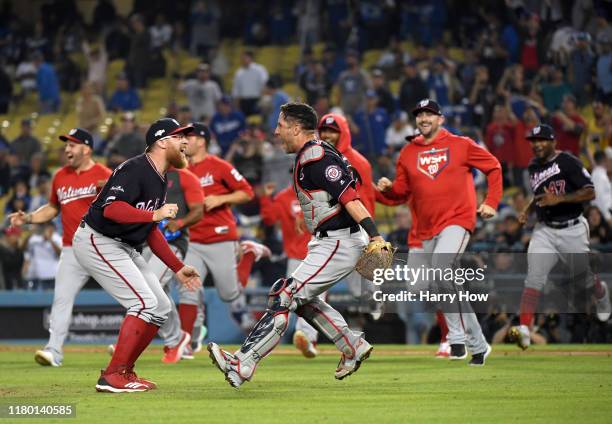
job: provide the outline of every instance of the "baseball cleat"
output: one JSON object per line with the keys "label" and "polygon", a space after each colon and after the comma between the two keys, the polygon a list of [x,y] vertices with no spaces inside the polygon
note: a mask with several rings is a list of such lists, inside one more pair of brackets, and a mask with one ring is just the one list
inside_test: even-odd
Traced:
{"label": "baseball cleat", "polygon": [[135,373],[131,373],[124,369],[124,370],[112,373],[107,373],[103,370],[101,371],[101,375],[95,387],[98,392],[120,393],[141,392],[150,390],[150,388],[144,383],[137,380]]}
{"label": "baseball cleat", "polygon": [[316,348],[314,343],[308,339],[307,335],[301,330],[297,330],[294,334],[293,339],[293,343],[296,348],[302,353],[304,357],[309,358],[314,358],[317,356],[318,352]]}
{"label": "baseball cleat", "polygon": [[46,350],[39,350],[35,352],[35,361],[39,364],[45,366],[59,367],[62,365],[61,362],[56,360],[51,352]]}
{"label": "baseball cleat", "polygon": [[488,357],[492,350],[491,346],[488,343],[485,351],[477,354],[473,354],[471,359],[468,365],[471,366],[484,366],[485,364],[486,358]]}
{"label": "baseball cleat", "polygon": [[235,360],[235,356],[232,354],[220,348],[220,346],[213,342],[210,342],[207,347],[207,349],[209,352],[209,357],[211,358],[212,362],[223,374],[227,374],[227,373],[230,368],[228,361]]}
{"label": "baseball cleat", "polygon": [[612,303],[611,305],[609,290],[606,281],[599,281],[604,290],[604,294],[600,299],[596,299],[596,312],[598,320],[602,322],[607,322],[610,318],[612,311]]}
{"label": "baseball cleat", "polygon": [[523,350],[525,350],[529,347],[531,342],[530,337],[530,332],[528,326],[524,325],[514,326],[510,328],[509,335],[510,339],[515,341],[519,347]]}
{"label": "baseball cleat", "polygon": [[193,353],[197,353],[201,351],[202,350],[203,342],[207,334],[207,326],[203,325],[196,328],[200,331],[198,331],[194,330],[193,334],[198,334],[197,338],[194,337],[195,340],[192,340],[191,345],[191,347],[193,351]]}
{"label": "baseball cleat", "polygon": [[191,346],[192,345],[188,345],[183,348],[180,359],[189,360],[193,360],[194,358],[194,352]]}
{"label": "baseball cleat", "polygon": [[451,350],[450,346],[448,342],[441,342],[435,355],[436,358],[440,358],[444,359],[449,358],[451,351]]}
{"label": "baseball cleat", "polygon": [[357,350],[353,358],[349,358],[344,354],[342,354],[340,361],[335,372],[335,379],[341,380],[355,373],[360,367],[362,362],[368,359],[373,349],[373,348],[365,339],[361,339],[357,347]]}
{"label": "baseball cleat", "polygon": [[[164,346],[164,355],[161,360],[164,363],[176,363],[180,361],[184,350],[189,344],[191,340],[191,336],[187,333],[181,330],[181,338],[179,342],[176,346],[172,347]],[[193,359],[193,356],[190,357]]]}
{"label": "baseball cleat", "polygon": [[113,344],[109,344],[106,350],[109,355],[112,356],[114,355],[115,347],[115,345]]}
{"label": "baseball cleat", "polygon": [[245,381],[236,371],[231,370],[226,374],[225,378],[228,383],[235,389],[239,389],[240,387]]}
{"label": "baseball cleat", "polygon": [[147,386],[150,390],[157,389],[157,384],[154,382],[137,376],[133,369],[134,368],[133,364],[131,367],[126,370],[126,372],[128,376],[128,378],[132,379]]}
{"label": "baseball cleat", "polygon": [[451,344],[450,346],[450,350],[449,359],[452,360],[461,360],[466,358],[467,356],[467,352],[464,344]]}

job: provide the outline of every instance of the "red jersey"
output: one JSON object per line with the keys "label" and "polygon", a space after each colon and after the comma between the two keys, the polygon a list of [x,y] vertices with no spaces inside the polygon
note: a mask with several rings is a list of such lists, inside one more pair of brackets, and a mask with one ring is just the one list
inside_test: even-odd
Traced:
{"label": "red jersey", "polygon": [[[230,194],[236,191],[245,191],[251,198],[254,194],[251,186],[237,170],[229,163],[213,155],[208,155],[205,159],[190,166],[189,170],[196,175],[205,196]],[[190,241],[205,244],[225,241],[238,240],[238,233],[235,219],[230,206],[226,204],[209,211],[205,211],[202,219],[190,228]]]}
{"label": "red jersey", "polygon": [[418,221],[416,238],[423,241],[431,239],[449,225],[458,225],[472,232],[476,222],[476,194],[471,169],[476,168],[487,175],[488,193],[484,203],[496,209],[502,195],[502,175],[500,163],[492,154],[467,137],[457,136],[441,128],[432,143],[424,144],[424,136],[418,136],[401,150],[398,160],[396,178],[391,188],[391,196],[409,196],[409,204]]}
{"label": "red jersey", "polygon": [[295,193],[292,187],[287,187],[278,193],[272,198],[268,196],[262,196],[260,199],[260,211],[264,224],[272,225],[280,221],[284,250],[288,258],[303,260],[307,253],[307,244],[311,239],[311,235],[305,224],[302,210]]}
{"label": "red jersey", "polygon": [[64,166],[56,172],[53,178],[49,203],[59,208],[61,215],[61,219],[63,230],[63,246],[72,246],[72,239],[79,223],[88,210],[90,205],[95,199],[99,190],[98,183],[101,181],[106,181],[113,172],[103,165],[97,163],[92,167],[86,171],[78,172],[73,168],[68,166]]}
{"label": "red jersey", "polygon": [[516,150],[514,145],[515,137],[515,125],[511,123],[502,123],[491,122],[487,127],[485,133],[485,142],[489,150],[499,161],[514,165],[516,161]]}
{"label": "red jersey", "polygon": [[530,162],[533,157],[533,154],[530,141],[525,138],[529,135],[534,125],[528,125],[523,121],[518,121],[515,134],[516,161],[514,165],[520,168],[527,168]]}

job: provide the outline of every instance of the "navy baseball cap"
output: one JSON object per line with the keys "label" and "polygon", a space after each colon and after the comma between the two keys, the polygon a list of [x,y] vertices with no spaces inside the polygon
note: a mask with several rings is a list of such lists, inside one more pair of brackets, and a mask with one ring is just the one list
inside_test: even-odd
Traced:
{"label": "navy baseball cap", "polygon": [[91,134],[87,131],[81,128],[73,128],[65,135],[60,135],[59,138],[62,141],[66,142],[71,141],[75,143],[82,144],[86,145],[93,148],[93,138]]}
{"label": "navy baseball cap", "polygon": [[530,132],[526,139],[531,140],[555,140],[553,128],[545,124],[541,124],[534,127]]}
{"label": "navy baseball cap", "polygon": [[193,131],[189,134],[191,135],[195,135],[201,137],[205,139],[207,143],[210,141],[210,131],[208,127],[204,124],[199,122],[195,122],[190,124],[193,128]]}
{"label": "navy baseball cap", "polygon": [[160,139],[173,135],[180,134],[186,134],[194,130],[193,126],[189,125],[182,127],[177,120],[170,118],[161,118],[154,122],[149,128],[146,134],[146,141],[147,149]]}
{"label": "navy baseball cap", "polygon": [[442,115],[440,107],[436,102],[430,99],[422,99],[416,106],[412,111],[412,116],[417,116],[421,111],[426,110],[438,115]]}
{"label": "navy baseball cap", "polygon": [[337,132],[341,132],[339,125],[333,116],[326,116],[328,117],[323,117],[320,121],[317,128],[319,131],[324,128],[332,129],[333,130]]}

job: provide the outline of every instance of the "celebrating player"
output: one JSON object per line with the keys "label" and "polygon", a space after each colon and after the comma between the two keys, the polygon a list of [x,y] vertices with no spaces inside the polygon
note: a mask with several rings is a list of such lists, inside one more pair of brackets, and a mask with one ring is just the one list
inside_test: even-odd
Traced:
{"label": "celebrating player", "polygon": [[[251,186],[231,164],[207,152],[207,146],[210,141],[210,133],[206,125],[194,123],[195,132],[188,135],[188,146],[186,152],[191,161],[189,170],[195,174],[205,195],[205,213],[201,220],[190,228],[190,245],[185,262],[195,268],[204,278],[210,271],[219,296],[224,302],[228,302],[233,316],[243,328],[248,328],[250,324],[243,290],[238,278],[236,261],[238,250],[238,235],[236,221],[231,210],[231,206],[247,202],[254,196]],[[179,313],[183,330],[191,335],[198,312],[198,307],[201,303],[200,293],[188,291],[183,288],[180,292]]]}
{"label": "celebrating player", "polygon": [[17,212],[9,215],[11,226],[17,226],[49,222],[61,212],[63,232],[63,246],[56,275],[54,295],[49,324],[50,337],[46,347],[35,352],[35,361],[42,365],[58,367],[63,363],[63,344],[68,333],[75,297],[90,277],[88,272],[76,261],[72,246],[72,238],[81,219],[96,196],[100,185],[104,183],[112,172],[103,165],[95,163],[92,159],[93,145],[93,138],[89,132],[80,128],[73,128],[68,134],[59,136],[60,140],[66,142],[65,153],[67,164],[56,172],[52,181],[51,195],[48,203],[31,213]]}
{"label": "celebrating player", "polygon": [[[417,239],[422,240],[425,254],[432,254],[431,265],[436,269],[445,269],[451,266],[456,255],[463,253],[476,223],[476,212],[484,219],[494,217],[502,192],[501,167],[497,159],[469,138],[454,135],[442,127],[444,119],[438,104],[430,99],[423,99],[411,112],[416,118],[416,125],[421,134],[403,148],[398,159],[396,179],[393,183],[386,178],[381,178],[376,186],[382,193],[394,197],[407,196],[417,218]],[[462,302],[457,305],[446,305],[445,316],[449,331],[448,338],[451,348],[450,359],[462,359],[466,357],[466,343],[472,355],[470,365],[483,366],[491,350],[484,337],[477,318],[468,302]],[[473,178],[471,172],[474,167],[487,175],[488,195],[484,202],[477,208]],[[459,309],[448,312],[452,306]]]}
{"label": "celebrating player", "polygon": [[595,191],[589,174],[578,159],[569,153],[557,151],[553,129],[549,125],[541,124],[533,128],[527,138],[531,142],[534,158],[528,168],[531,188],[534,194],[534,198],[520,215],[518,220],[522,224],[526,223],[529,213],[535,209],[538,221],[532,234],[528,249],[528,270],[520,306],[520,325],[511,328],[510,335],[524,351],[531,343],[530,332],[541,292],[545,285],[549,274],[560,258],[565,263],[571,266],[571,275],[577,276],[586,282],[586,287],[593,289],[596,301],[597,317],[604,322],[609,319],[612,310],[607,285],[591,272],[588,256],[589,248],[589,232],[588,223],[583,214],[583,204],[595,198]]}
{"label": "celebrating player", "polygon": [[146,151],[118,166],[88,211],[76,232],[73,241],[75,257],[82,267],[110,294],[128,311],[122,324],[113,356],[107,368],[103,370],[95,388],[103,392],[139,392],[156,388],[156,383],[137,377],[134,371],[134,364],[166,320],[171,308],[171,303],[150,267],[136,249],[146,241],[151,249],[176,275],[181,284],[194,290],[202,286],[196,269],[182,263],[171,250],[157,225],[163,219],[175,219],[178,209],[178,205],[165,203],[167,184],[166,172],[170,166],[181,169],[186,167],[187,163],[184,153],[187,146],[184,134],[193,130],[192,126],[181,127],[175,119],[163,118],[152,124],[146,134]]}
{"label": "celebrating player", "polygon": [[222,349],[215,343],[210,343],[208,349],[213,362],[225,376],[230,385],[237,388],[252,378],[258,363],[273,350],[287,328],[289,311],[294,311],[334,342],[342,355],[335,373],[335,379],[342,379],[354,373],[369,356],[373,348],[364,338],[362,334],[350,330],[341,314],[318,297],[344,277],[352,272],[367,242],[366,231],[371,240],[382,241],[374,223],[359,198],[355,189],[355,182],[345,160],[329,145],[316,139],[315,132],[317,121],[316,112],[308,105],[301,103],[287,103],[282,106],[275,133],[280,138],[287,153],[296,153],[293,177],[294,187],[303,212],[306,225],[315,238],[309,243],[307,256],[290,277],[276,280],[269,293],[268,309],[238,351],[233,354]]}

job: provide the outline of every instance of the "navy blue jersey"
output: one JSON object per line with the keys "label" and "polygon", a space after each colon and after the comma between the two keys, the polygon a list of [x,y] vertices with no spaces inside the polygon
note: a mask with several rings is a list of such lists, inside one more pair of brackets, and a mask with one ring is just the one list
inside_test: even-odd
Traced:
{"label": "navy blue jersey", "polygon": [[[530,163],[528,169],[530,181],[530,185],[534,195],[545,194],[545,189],[552,193],[559,195],[576,192],[578,190],[587,187],[593,187],[590,175],[577,157],[565,152],[559,152],[554,158],[549,161],[542,163],[534,159]],[[535,210],[540,221],[547,222],[564,222],[579,217],[583,212],[583,205],[578,203],[562,203],[553,206],[541,207],[535,205]]]}
{"label": "navy blue jersey", "polygon": [[[330,207],[339,204],[339,197],[350,187],[355,188],[356,182],[350,168],[350,164],[347,159],[338,152],[334,147],[323,141],[317,140],[308,142],[303,146],[302,150],[306,149],[312,143],[319,143],[324,149],[324,154],[322,158],[315,161],[311,161],[303,166],[299,166],[298,160],[300,156],[299,152],[296,158],[296,163],[294,167],[295,176],[294,180],[299,184],[301,188],[310,191],[316,191],[321,190],[326,192],[331,196]],[[340,229],[350,227],[357,224],[343,206],[338,213],[324,221],[315,229],[318,231],[327,231]]]}
{"label": "navy blue jersey", "polygon": [[167,187],[167,179],[158,172],[153,163],[147,155],[143,153],[123,163],[116,168],[96,199],[92,204],[84,218],[85,222],[95,230],[106,236],[129,244],[133,246],[138,246],[145,242],[151,230],[157,223],[120,224],[104,217],[103,212],[105,207],[115,201],[123,201],[138,209],[152,211],[160,208],[165,202]]}

